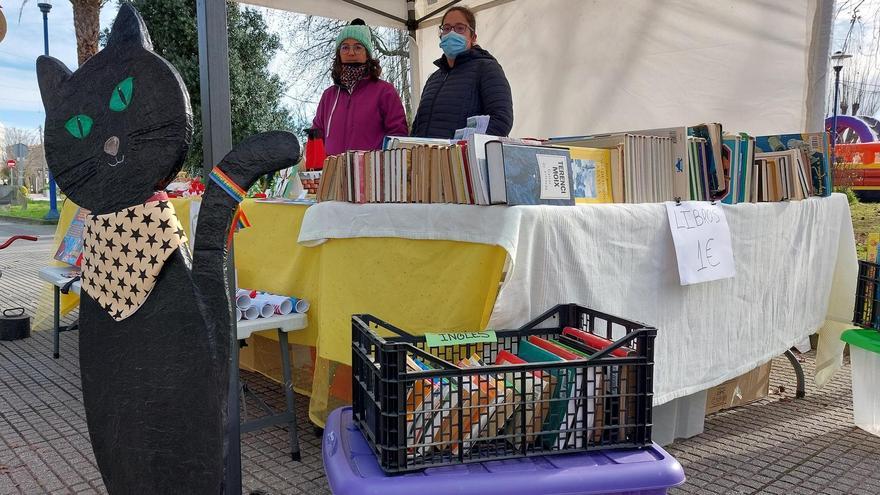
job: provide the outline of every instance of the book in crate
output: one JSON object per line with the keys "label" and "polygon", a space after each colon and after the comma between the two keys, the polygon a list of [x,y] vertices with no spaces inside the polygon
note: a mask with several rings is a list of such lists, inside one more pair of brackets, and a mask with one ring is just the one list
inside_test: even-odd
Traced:
{"label": "book in crate", "polygon": [[597,449],[643,447],[651,443],[651,414],[654,328],[575,305],[559,305],[520,329],[495,331],[485,342],[429,347],[425,336],[414,336],[370,315],[353,316],[353,415],[386,472],[399,472],[443,465]]}

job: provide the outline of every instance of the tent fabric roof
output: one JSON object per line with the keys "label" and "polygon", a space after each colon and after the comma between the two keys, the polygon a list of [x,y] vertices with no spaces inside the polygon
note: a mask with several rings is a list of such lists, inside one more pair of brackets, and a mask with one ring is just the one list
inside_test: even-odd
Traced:
{"label": "tent fabric roof", "polygon": [[[646,2],[639,0],[466,0],[460,2],[476,11],[478,42],[498,59],[510,80],[514,98],[515,122],[512,135],[542,137],[693,124],[706,121],[721,122],[729,130],[755,133],[817,131],[823,127],[832,10],[824,0],[794,0],[783,2],[748,0]],[[450,4],[445,0],[247,0],[262,6],[343,19],[362,17],[368,24],[402,28],[410,4],[417,19]],[[439,20],[436,15],[421,24],[413,51],[415,90],[435,69],[431,63],[440,55],[435,30]],[[395,20],[365,9],[364,5],[389,13]]]}
{"label": "tent fabric roof", "polygon": [[[405,29],[408,16],[408,7],[412,3],[415,19],[426,21],[434,17],[432,25],[437,24],[436,14],[445,11],[447,6],[453,3],[453,0],[243,0],[235,0],[243,3],[276,9],[345,20],[350,20],[357,17],[363,18],[368,25]],[[515,1],[516,0],[467,0],[459,3],[467,6],[476,12],[495,6]]]}
{"label": "tent fabric roof", "polygon": [[346,20],[350,20],[357,17],[364,19],[367,24],[398,28],[404,28],[407,17],[407,0],[360,0],[360,3],[389,14],[399,19],[399,22],[356,5],[339,0],[248,0],[244,3],[265,7]]}

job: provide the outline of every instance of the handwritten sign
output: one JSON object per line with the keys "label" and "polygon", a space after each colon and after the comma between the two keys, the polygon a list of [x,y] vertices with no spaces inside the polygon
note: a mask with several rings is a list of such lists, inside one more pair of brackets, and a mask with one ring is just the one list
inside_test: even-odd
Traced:
{"label": "handwritten sign", "polygon": [[495,331],[487,330],[488,331],[476,332],[450,333],[426,333],[425,336],[428,347],[438,347],[469,344],[480,343],[488,343],[497,342]]}
{"label": "handwritten sign", "polygon": [[729,227],[723,210],[720,204],[711,204],[707,202],[686,201],[679,204],[672,202],[665,202],[675,249],[681,286],[734,277],[735,271]]}

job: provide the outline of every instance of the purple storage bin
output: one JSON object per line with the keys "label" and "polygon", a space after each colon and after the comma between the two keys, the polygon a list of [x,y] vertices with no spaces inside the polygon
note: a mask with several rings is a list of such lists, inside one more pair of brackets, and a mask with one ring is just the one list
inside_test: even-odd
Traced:
{"label": "purple storage bin", "polygon": [[331,490],[336,495],[592,495],[607,494],[658,495],[667,493],[667,489],[684,483],[685,477],[682,467],[673,457],[656,445],[643,449],[598,451],[485,462],[427,469],[398,475],[387,475],[380,469],[375,455],[358,429],[352,422],[351,407],[334,410],[328,418],[323,437],[323,462]]}

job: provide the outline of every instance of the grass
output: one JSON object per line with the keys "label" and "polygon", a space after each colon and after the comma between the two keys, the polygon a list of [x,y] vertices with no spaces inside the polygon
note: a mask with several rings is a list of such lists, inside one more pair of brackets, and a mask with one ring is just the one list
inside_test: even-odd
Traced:
{"label": "grass", "polygon": [[873,232],[880,233],[880,202],[860,202],[850,205],[856,244],[859,259],[866,259],[866,243],[868,234]]}
{"label": "grass", "polygon": [[0,217],[10,217],[34,220],[42,220],[49,211],[49,202],[45,201],[29,201],[27,207],[23,208],[20,206],[0,206]]}

